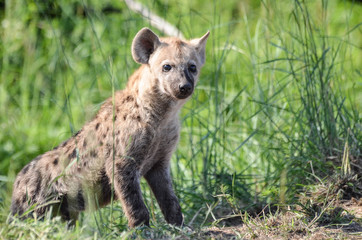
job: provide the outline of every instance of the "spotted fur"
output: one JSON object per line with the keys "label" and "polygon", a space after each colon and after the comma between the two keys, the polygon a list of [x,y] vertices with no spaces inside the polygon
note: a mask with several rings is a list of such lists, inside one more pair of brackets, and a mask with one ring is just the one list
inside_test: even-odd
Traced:
{"label": "spotted fur", "polygon": [[[170,174],[170,159],[178,141],[180,128],[178,117],[179,110],[190,97],[198,80],[200,71],[205,61],[205,46],[209,33],[205,34],[202,38],[186,41],[175,38],[160,38],[147,28],[143,28],[135,37],[132,44],[132,53],[134,60],[142,65],[130,78],[126,88],[115,93],[114,99],[110,98],[103,104],[95,118],[69,139],[52,150],[36,158],[24,167],[17,176],[14,185],[11,209],[12,214],[23,218],[35,215],[41,217],[51,207],[65,219],[75,221],[80,211],[101,207],[109,203],[112,197],[121,201],[124,212],[128,219],[130,227],[149,223],[149,213],[143,201],[140,186],[140,178],[144,177],[152,190],[168,223],[182,226],[183,218],[178,200],[173,190]],[[28,211],[31,206],[35,207],[32,211]],[[112,191],[112,180],[115,189]]]}

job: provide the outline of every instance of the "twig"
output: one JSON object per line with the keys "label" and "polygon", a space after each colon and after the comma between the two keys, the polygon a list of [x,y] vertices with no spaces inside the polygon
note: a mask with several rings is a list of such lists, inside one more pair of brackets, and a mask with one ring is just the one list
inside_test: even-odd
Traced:
{"label": "twig", "polygon": [[130,10],[131,10],[140,14],[145,18],[148,19],[151,25],[152,26],[156,28],[168,36],[176,36],[182,39],[184,39],[184,37],[181,31],[177,28],[162,18],[158,16],[152,12],[145,6],[140,3],[137,2],[132,0],[125,0],[125,2]]}

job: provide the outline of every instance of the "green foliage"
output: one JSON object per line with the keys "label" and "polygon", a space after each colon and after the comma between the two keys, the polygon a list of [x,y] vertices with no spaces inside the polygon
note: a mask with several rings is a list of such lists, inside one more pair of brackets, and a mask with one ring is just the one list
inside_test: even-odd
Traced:
{"label": "green foliage", "polygon": [[[178,27],[187,38],[201,37],[208,29],[211,33],[207,47],[207,60],[193,98],[183,108],[181,118],[183,127],[179,147],[171,162],[176,192],[181,200],[186,223],[198,226],[208,225],[213,218],[236,214],[240,211],[256,209],[262,204],[291,202],[304,185],[315,181],[314,176],[325,177],[341,166],[346,155],[359,182],[362,178],[361,169],[352,167],[362,163],[361,108],[362,99],[361,70],[361,5],[350,1],[302,1],[294,0],[272,1],[162,1],[141,1],[154,12]],[[0,5],[0,57],[0,177],[1,232],[12,238],[27,236],[31,238],[48,238],[50,233],[60,237],[65,225],[55,220],[6,223],[14,175],[31,159],[57,145],[69,137],[94,116],[104,100],[112,95],[112,90],[124,88],[128,78],[138,66],[132,59],[130,49],[131,40],[139,29],[150,24],[138,14],[130,11],[123,1],[107,0],[32,1],[12,0]],[[66,238],[97,237],[109,238],[120,236],[163,237],[162,232],[124,232],[126,223],[119,206],[115,205],[112,210],[116,213],[113,217],[109,207],[93,213],[83,213],[74,232],[67,231]],[[178,231],[158,223],[163,221],[161,214],[144,181],[143,184],[144,196],[153,218],[153,224],[171,236],[177,236]]]}

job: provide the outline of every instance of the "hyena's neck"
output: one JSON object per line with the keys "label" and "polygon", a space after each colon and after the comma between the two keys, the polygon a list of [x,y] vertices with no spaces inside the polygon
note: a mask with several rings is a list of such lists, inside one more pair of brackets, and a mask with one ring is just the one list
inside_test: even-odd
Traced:
{"label": "hyena's neck", "polygon": [[127,87],[135,96],[139,104],[142,108],[145,115],[149,122],[157,124],[168,121],[170,117],[177,117],[178,112],[186,100],[177,100],[168,95],[161,90],[156,78],[154,78],[148,66],[144,65],[136,71],[130,79]]}

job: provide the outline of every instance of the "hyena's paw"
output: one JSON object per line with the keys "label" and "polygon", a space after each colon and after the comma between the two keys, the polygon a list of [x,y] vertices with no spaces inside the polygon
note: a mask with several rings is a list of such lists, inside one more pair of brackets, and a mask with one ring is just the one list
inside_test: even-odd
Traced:
{"label": "hyena's paw", "polygon": [[143,224],[144,225],[149,226],[149,214],[147,209],[141,209],[143,210],[139,210],[135,212],[134,212],[132,216],[129,216],[128,220],[129,222],[128,224],[130,228],[135,228],[133,227],[139,226]]}

